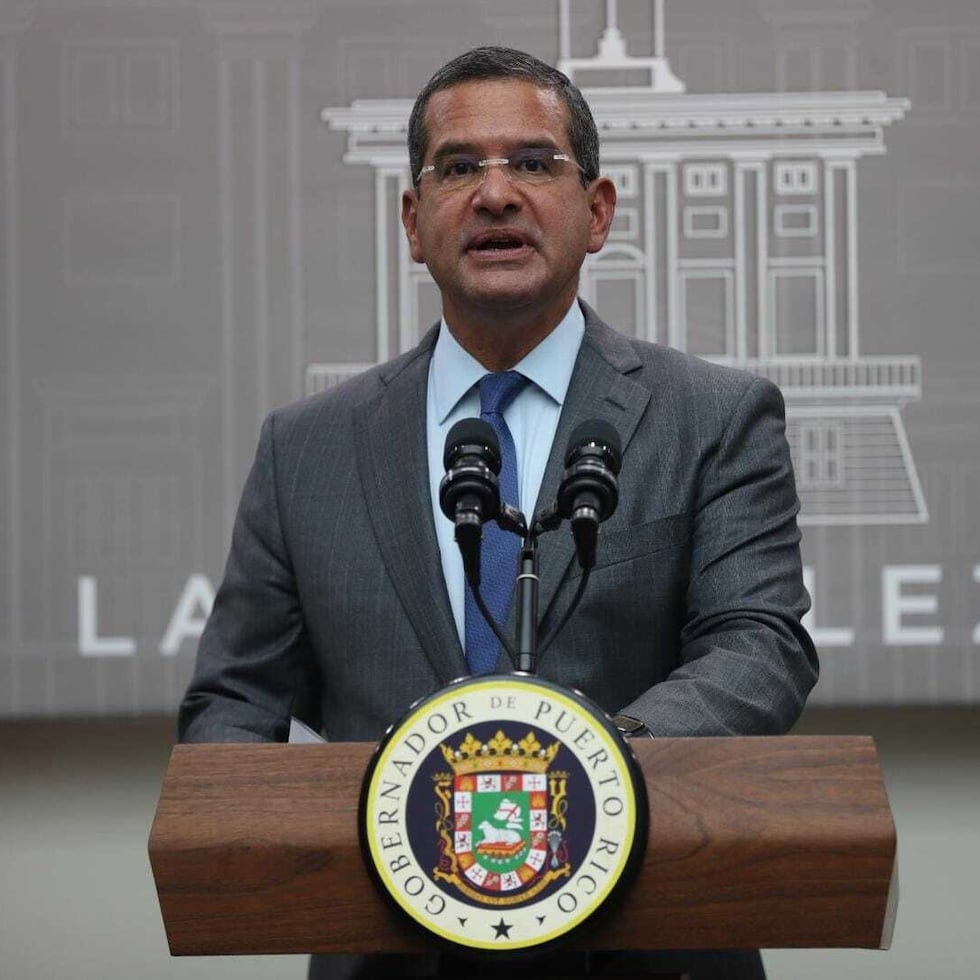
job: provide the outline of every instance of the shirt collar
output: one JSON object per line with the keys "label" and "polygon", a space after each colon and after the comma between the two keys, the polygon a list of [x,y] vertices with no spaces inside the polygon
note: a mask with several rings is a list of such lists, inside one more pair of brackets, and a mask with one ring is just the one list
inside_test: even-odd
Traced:
{"label": "shirt collar", "polygon": [[[585,330],[584,315],[576,299],[566,314],[555,328],[513,368],[535,384],[559,405],[563,405]],[[459,402],[487,372],[486,368],[459,344],[443,318],[433,353],[430,369],[434,384],[435,406],[439,425],[443,423]]]}

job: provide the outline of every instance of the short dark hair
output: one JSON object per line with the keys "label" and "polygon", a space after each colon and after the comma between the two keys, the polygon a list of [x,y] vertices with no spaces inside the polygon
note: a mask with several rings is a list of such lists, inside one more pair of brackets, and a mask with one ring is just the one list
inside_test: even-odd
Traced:
{"label": "short dark hair", "polygon": [[468,82],[490,79],[520,79],[556,93],[568,109],[568,136],[574,156],[581,168],[580,176],[585,186],[599,176],[599,139],[592,112],[578,88],[561,72],[527,53],[506,47],[485,46],[470,50],[447,63],[432,76],[416,98],[409,120],[408,145],[412,180],[417,186],[419,173],[423,166],[428,144],[425,115],[429,101],[434,93]]}

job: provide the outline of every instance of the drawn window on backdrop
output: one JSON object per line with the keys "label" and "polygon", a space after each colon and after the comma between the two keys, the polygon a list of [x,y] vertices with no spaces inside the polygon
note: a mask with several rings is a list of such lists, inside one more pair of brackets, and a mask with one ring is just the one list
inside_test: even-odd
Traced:
{"label": "drawn window on backdrop", "polygon": [[843,485],[843,445],[842,430],[840,424],[832,420],[810,420],[800,424],[799,429],[798,458],[796,462],[797,475],[802,487],[811,489],[820,488],[839,487]]}

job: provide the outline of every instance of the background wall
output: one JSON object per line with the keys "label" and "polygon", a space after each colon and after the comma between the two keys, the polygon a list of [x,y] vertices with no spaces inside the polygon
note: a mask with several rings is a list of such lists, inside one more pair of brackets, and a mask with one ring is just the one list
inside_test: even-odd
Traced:
{"label": "background wall", "polygon": [[[454,1],[6,0],[0,7],[0,398],[0,718],[171,711],[182,692],[223,562],[237,498],[265,412],[410,346],[437,311],[427,273],[408,260],[395,218],[399,190],[408,180],[403,133],[410,98],[442,61],[479,42],[518,44],[549,61],[594,57],[607,6],[595,0],[499,0],[491,6]],[[972,0],[696,0],[666,4],[666,31],[657,35],[651,0],[621,0],[617,23],[631,56],[649,55],[661,42],[670,67],[655,89],[609,92],[622,73],[581,71],[603,135],[603,166],[620,184],[620,216],[611,242],[587,267],[581,289],[625,332],[670,343],[771,376],[783,386],[803,510],[804,554],[815,605],[810,620],[825,666],[814,704],[976,703],[980,694],[980,458],[977,303],[980,262],[980,11]],[[687,92],[664,93],[675,75]]]}
{"label": "background wall", "polygon": [[[363,0],[0,0],[0,719],[0,884],[0,974],[18,977],[302,976],[302,960],[169,960],[145,858],[145,841],[173,729],[171,715],[192,667],[195,644],[222,567],[237,497],[264,412],[410,345],[433,308],[424,271],[405,268],[393,217],[406,162],[398,155],[405,107],[384,110],[381,100],[410,98],[439,63],[477,43],[517,44],[554,64],[562,53],[556,1]],[[787,394],[822,677],[801,730],[876,733],[899,827],[902,898],[892,953],[786,951],[766,954],[772,977],[975,977],[980,969],[972,938],[973,883],[977,880],[980,732],[972,706],[980,699],[980,474],[978,282],[980,267],[980,8],[969,0],[688,0],[666,4],[665,56],[688,92],[634,102],[641,147],[604,128],[604,164],[622,184],[623,221],[619,236],[587,272],[583,287],[625,331],[680,345],[778,378]],[[567,21],[570,55],[591,56],[604,25],[604,3],[575,0]],[[682,106],[687,129],[735,134],[712,158],[694,154],[676,131],[655,132],[671,105]],[[620,0],[619,25],[634,55],[655,49],[651,3]],[[666,249],[645,249],[643,222],[652,214],[677,220],[677,262],[659,266]],[[697,175],[724,174],[725,190],[704,196]],[[382,119],[376,148],[357,123]],[[772,149],[759,147],[770,114]],[[598,117],[611,99],[595,93]]]}

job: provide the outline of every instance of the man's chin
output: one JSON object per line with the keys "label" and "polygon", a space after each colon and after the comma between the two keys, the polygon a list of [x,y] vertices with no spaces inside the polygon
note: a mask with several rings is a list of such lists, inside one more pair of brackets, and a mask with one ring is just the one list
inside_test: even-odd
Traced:
{"label": "man's chin", "polygon": [[466,292],[470,305],[491,312],[497,310],[501,312],[515,311],[542,304],[542,284],[525,268],[518,269],[501,269],[471,282]]}
{"label": "man's chin", "polygon": [[488,319],[498,320],[519,315],[536,309],[541,306],[540,294],[523,289],[521,290],[500,290],[484,292],[471,297],[470,308],[475,312],[484,316]]}
{"label": "man's chin", "polygon": [[444,306],[447,314],[455,310],[458,319],[495,322],[519,321],[528,318],[549,317],[553,310],[560,319],[576,296],[578,277],[560,286],[541,275],[537,269],[525,267],[515,270],[498,269],[492,274],[476,275],[457,280],[455,289],[443,288]]}

